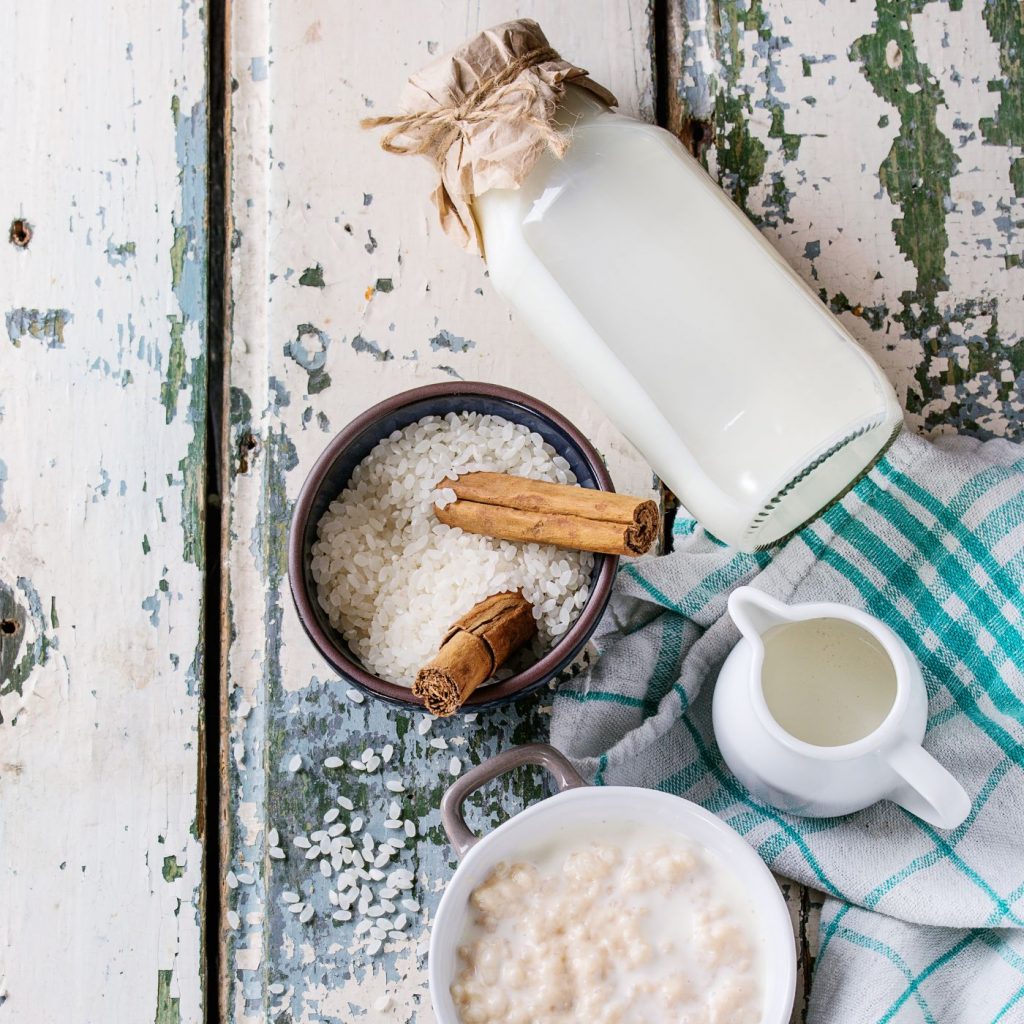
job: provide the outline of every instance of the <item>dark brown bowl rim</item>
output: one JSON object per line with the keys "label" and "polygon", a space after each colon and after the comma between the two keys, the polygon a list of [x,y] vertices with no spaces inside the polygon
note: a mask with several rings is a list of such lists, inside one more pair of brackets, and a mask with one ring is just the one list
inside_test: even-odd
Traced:
{"label": "dark brown bowl rim", "polygon": [[[407,687],[387,681],[368,673],[340,649],[318,621],[305,582],[303,542],[306,524],[322,479],[342,452],[367,428],[381,418],[411,404],[433,398],[457,396],[492,398],[520,405],[549,420],[569,437],[592,471],[601,491],[614,491],[614,484],[598,452],[580,430],[552,407],[520,391],[487,382],[442,382],[401,392],[378,403],[358,415],[332,439],[309,472],[299,492],[290,522],[288,544],[288,573],[290,589],[302,627],[325,660],[346,679],[386,701],[412,707],[423,707]],[[604,555],[594,586],[580,614],[571,627],[545,655],[523,672],[479,688],[464,705],[465,711],[492,706],[534,690],[551,678],[579,652],[590,637],[609,600],[619,558]]]}

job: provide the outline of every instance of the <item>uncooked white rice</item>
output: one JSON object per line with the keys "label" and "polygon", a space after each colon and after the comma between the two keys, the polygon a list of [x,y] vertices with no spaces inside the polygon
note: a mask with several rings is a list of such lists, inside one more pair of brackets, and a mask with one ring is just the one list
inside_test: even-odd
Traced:
{"label": "uncooked white rice", "polygon": [[594,556],[537,544],[519,544],[468,534],[437,522],[432,505],[453,495],[434,490],[439,480],[479,471],[502,472],[559,483],[576,483],[569,466],[540,435],[500,417],[473,413],[449,413],[446,417],[428,416],[381,441],[355,469],[346,489],[321,518],[312,552],[311,569],[322,608],[367,670],[384,679],[410,686],[417,669],[432,658],[452,622],[490,594],[520,589],[533,606],[539,629],[533,654],[538,657],[566,632],[587,600]]}

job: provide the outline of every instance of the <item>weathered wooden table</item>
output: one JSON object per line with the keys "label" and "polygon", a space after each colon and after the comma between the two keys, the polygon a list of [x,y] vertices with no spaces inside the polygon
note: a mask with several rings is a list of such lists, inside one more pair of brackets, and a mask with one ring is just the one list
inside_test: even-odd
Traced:
{"label": "weathered wooden table", "polygon": [[[0,345],[0,1022],[197,1021],[429,1021],[423,954],[432,914],[453,865],[435,811],[454,757],[466,767],[505,745],[546,734],[544,697],[476,720],[432,724],[369,700],[356,704],[304,639],[285,588],[285,540],[291,503],[309,466],[334,431],[376,399],[445,377],[508,382],[560,407],[594,437],[621,489],[650,488],[650,471],[589,400],[505,311],[480,264],[443,239],[428,207],[429,167],[385,156],[355,124],[362,115],[391,111],[407,73],[487,24],[526,13],[540,20],[555,46],[616,92],[624,110],[668,124],[701,156],[720,183],[891,374],[916,428],[1020,437],[1024,315],[1024,29],[1018,0],[657,0],[432,3],[235,0],[228,8],[178,5],[8,3],[4,14],[6,86],[0,94],[0,213],[12,223],[0,259],[6,338]],[[318,828],[340,795],[351,799],[378,842],[391,798],[418,828],[394,862],[416,873],[406,927],[372,956],[354,923],[331,920],[330,882],[291,840]],[[804,968],[794,1019],[800,1021],[815,943],[813,894],[789,888]],[[519,775],[475,808],[477,824],[496,820],[537,795],[538,781]],[[392,745],[392,759],[371,773],[350,767],[365,748]]]}

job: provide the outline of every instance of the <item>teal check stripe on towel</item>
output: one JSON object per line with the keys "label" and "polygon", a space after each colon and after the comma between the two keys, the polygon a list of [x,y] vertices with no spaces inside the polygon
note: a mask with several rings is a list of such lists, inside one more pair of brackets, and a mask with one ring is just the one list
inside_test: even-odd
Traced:
{"label": "teal check stripe on towel", "polygon": [[[589,672],[565,686],[556,694],[551,738],[595,784],[651,786],[693,800],[717,814],[746,839],[774,871],[827,893],[809,1012],[810,1024],[976,1024],[1024,1021],[1024,454],[1010,442],[944,438],[933,444],[904,433],[879,465],[840,503],[774,553],[747,555],[723,546],[686,518],[676,524],[674,553],[623,565],[610,608],[594,640],[601,656]],[[960,828],[944,833],[889,802],[843,818],[804,820],[754,801],[720,759],[711,728],[711,692],[719,667],[739,636],[725,610],[729,592],[748,583],[788,602],[834,600],[861,608],[888,623],[907,643],[923,666],[931,703],[926,748],[962,782],[973,800],[971,814]]]}

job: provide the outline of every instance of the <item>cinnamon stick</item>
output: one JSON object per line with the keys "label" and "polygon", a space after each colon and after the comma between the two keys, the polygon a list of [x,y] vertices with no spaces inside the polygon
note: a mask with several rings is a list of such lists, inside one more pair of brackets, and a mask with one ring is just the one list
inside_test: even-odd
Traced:
{"label": "cinnamon stick", "polygon": [[540,543],[613,555],[641,555],[650,550],[658,535],[658,510],[653,501],[631,496],[572,485],[557,484],[504,474],[480,472],[442,481],[437,488],[454,490],[457,499],[443,507],[435,505],[435,513],[441,522],[474,533],[525,543]]}
{"label": "cinnamon stick", "polygon": [[531,606],[520,591],[492,595],[479,603],[449,629],[436,656],[418,672],[412,687],[412,693],[423,700],[428,711],[437,716],[450,716],[465,702],[478,686],[492,676],[513,652],[530,640],[538,632]]}

